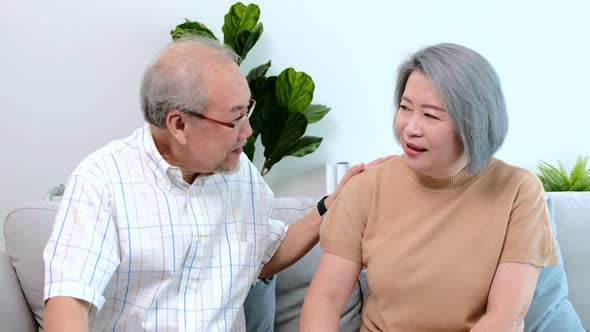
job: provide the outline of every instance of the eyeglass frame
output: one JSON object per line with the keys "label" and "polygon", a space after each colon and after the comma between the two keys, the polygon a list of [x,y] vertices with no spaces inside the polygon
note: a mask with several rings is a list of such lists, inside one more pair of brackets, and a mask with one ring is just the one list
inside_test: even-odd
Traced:
{"label": "eyeglass frame", "polygon": [[234,128],[241,125],[245,120],[250,118],[254,109],[256,104],[256,100],[252,99],[249,99],[249,103],[246,107],[248,111],[243,115],[239,117],[235,120],[231,122],[227,122],[215,119],[196,112],[183,109],[180,111],[189,115],[194,116],[201,119],[209,121],[213,123],[228,127],[233,129]]}

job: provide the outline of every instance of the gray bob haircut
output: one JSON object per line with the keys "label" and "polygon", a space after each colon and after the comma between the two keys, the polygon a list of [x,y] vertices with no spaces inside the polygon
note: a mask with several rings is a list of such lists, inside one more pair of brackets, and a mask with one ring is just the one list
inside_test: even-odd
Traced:
{"label": "gray bob haircut", "polygon": [[187,110],[199,113],[203,113],[207,105],[207,88],[202,76],[205,69],[213,64],[222,64],[232,62],[236,62],[239,58],[234,51],[216,41],[205,37],[193,36],[179,39],[171,43],[158,54],[155,59],[147,68],[144,74],[140,91],[141,106],[145,120],[152,125],[164,129],[167,113],[172,109]]}
{"label": "gray bob haircut", "polygon": [[409,77],[412,72],[417,70],[429,78],[437,88],[445,104],[449,114],[461,139],[468,161],[467,169],[470,174],[474,174],[482,170],[489,162],[494,154],[501,146],[506,136],[508,128],[508,120],[505,102],[498,75],[490,64],[483,56],[472,50],[463,46],[447,43],[443,43],[421,49],[415,53],[399,67],[395,92],[395,105],[398,110]]}

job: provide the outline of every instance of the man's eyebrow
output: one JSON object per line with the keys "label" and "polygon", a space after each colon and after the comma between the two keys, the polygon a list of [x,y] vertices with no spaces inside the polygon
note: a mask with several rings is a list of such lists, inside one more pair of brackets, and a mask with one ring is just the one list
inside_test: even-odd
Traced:
{"label": "man's eyebrow", "polygon": [[244,105],[237,105],[232,108],[232,112],[239,112],[244,109],[248,107],[248,104]]}

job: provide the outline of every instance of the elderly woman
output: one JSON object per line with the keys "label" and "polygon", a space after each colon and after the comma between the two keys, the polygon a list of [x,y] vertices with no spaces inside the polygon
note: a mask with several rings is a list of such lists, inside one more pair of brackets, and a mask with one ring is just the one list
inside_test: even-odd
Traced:
{"label": "elderly woman", "polygon": [[366,265],[368,285],[371,291],[364,305],[361,331],[520,331],[534,292],[540,268],[558,263],[542,186],[534,174],[494,158],[507,133],[507,117],[505,103],[498,76],[487,60],[473,50],[455,44],[440,44],[420,50],[400,66],[395,94],[396,111],[394,125],[396,138],[404,151],[402,155],[352,178],[326,216],[321,228],[320,241],[324,252],[304,303],[301,323],[302,331],[336,331],[340,312],[348,299],[362,267]]}

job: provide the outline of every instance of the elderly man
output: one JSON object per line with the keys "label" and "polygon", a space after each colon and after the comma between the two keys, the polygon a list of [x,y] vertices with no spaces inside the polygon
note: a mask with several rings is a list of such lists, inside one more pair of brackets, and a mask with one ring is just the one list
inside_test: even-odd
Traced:
{"label": "elderly man", "polygon": [[[317,209],[289,227],[278,221],[269,220],[272,192],[242,152],[242,147],[252,132],[248,119],[254,105],[247,82],[237,66],[232,52],[216,43],[205,39],[191,39],[176,42],[167,47],[146,70],[141,89],[141,101],[146,124],[126,139],[112,142],[84,159],[70,177],[52,234],[45,249],[45,330],[49,332],[95,330],[244,331],[243,303],[250,287],[257,279],[271,276],[298,260],[317,243],[321,217]],[[362,164],[349,171],[344,180],[364,169]],[[337,193],[321,202],[329,208]]]}

